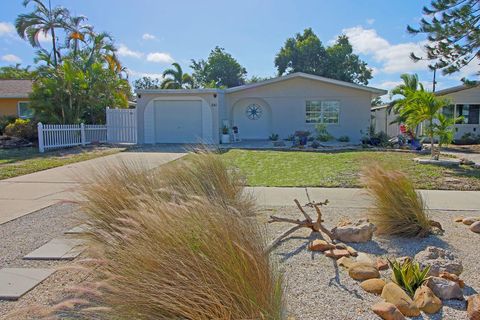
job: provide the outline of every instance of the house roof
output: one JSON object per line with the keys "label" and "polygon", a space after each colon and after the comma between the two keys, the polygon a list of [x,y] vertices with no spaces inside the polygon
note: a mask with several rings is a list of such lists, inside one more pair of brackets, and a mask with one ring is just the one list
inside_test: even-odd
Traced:
{"label": "house roof", "polygon": [[228,93],[241,91],[287,80],[295,78],[303,78],[341,86],[349,88],[371,92],[372,94],[380,96],[386,94],[388,91],[381,89],[365,86],[343,81],[328,78],[300,72],[294,73],[258,82],[225,89],[209,89],[211,88],[203,89],[145,89],[135,91],[138,93],[164,93],[181,94],[216,93],[223,92]]}
{"label": "house roof", "polygon": [[480,84],[473,85],[469,85],[463,84],[461,85],[452,87],[441,90],[435,92],[436,95],[440,96],[448,94],[457,92],[474,88],[480,86]]}
{"label": "house roof", "polygon": [[0,98],[27,98],[32,91],[32,80],[0,80]]}
{"label": "house roof", "polygon": [[338,80],[315,75],[305,73],[301,72],[298,72],[274,78],[259,82],[230,88],[226,89],[226,93],[240,91],[258,87],[291,79],[296,78],[301,78],[313,80],[345,87],[355,89],[367,91],[377,95],[383,95],[387,93],[386,90],[365,86],[360,85],[348,82]]}

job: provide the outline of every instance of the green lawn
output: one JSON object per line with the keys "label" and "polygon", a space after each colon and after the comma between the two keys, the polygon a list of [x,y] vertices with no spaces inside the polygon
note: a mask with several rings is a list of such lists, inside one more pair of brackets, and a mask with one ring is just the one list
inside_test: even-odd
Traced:
{"label": "green lawn", "polygon": [[116,153],[122,151],[122,148],[97,148],[93,147],[83,148],[73,148],[43,153],[39,153],[37,148],[32,147],[28,148],[8,149],[0,149],[0,180],[30,173],[64,165],[91,159],[98,157]]}
{"label": "green lawn", "polygon": [[430,189],[480,190],[480,170],[465,166],[458,168],[448,168],[432,165],[422,165],[415,163],[411,159],[419,156],[411,153],[390,152],[356,151],[332,153],[297,152],[264,151],[231,150],[221,155],[224,160],[236,167],[245,175],[250,186],[278,186],[282,187],[291,186],[350,187],[361,187],[360,174],[363,167],[377,161],[392,169],[399,169],[407,173],[414,182],[417,188]]}

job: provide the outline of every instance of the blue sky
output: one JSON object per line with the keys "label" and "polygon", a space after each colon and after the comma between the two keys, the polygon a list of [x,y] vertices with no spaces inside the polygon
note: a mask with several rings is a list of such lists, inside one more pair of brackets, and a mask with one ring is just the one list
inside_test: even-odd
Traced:
{"label": "blue sky", "polygon": [[[405,32],[407,24],[416,25],[421,17],[421,8],[430,1],[400,0],[338,0],[334,1],[320,0],[255,0],[227,1],[193,0],[189,1],[137,0],[52,0],[52,5],[64,5],[74,14],[87,16],[96,30],[110,32],[115,38],[121,60],[129,70],[131,80],[143,75],[157,76],[175,60],[188,70],[190,59],[206,58],[212,48],[218,45],[230,52],[248,71],[248,76],[274,76],[276,72],[274,65],[274,57],[287,38],[310,26],[326,46],[343,32],[349,36],[356,52],[374,69],[374,76],[369,85],[390,89],[399,83],[399,74],[407,72],[416,72],[430,89],[432,75],[422,63],[415,64],[409,60],[408,55],[412,50],[420,54],[425,40],[423,36],[411,36]],[[32,9],[23,7],[20,0],[2,0],[0,15],[0,66],[21,62],[23,64],[33,64],[33,49],[14,32],[13,24],[17,15]],[[478,64],[473,64],[460,72],[449,77],[439,76],[438,87],[443,88],[460,84],[459,79],[465,76],[471,76],[480,70]]]}

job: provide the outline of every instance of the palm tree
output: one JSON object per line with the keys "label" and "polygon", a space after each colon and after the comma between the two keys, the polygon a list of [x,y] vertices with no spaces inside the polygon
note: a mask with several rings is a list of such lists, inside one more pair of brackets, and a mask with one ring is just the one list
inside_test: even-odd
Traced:
{"label": "palm tree", "polygon": [[[409,97],[413,94],[418,91],[424,91],[424,87],[422,83],[420,83],[417,74],[402,74],[401,78],[404,82],[392,89],[390,93],[390,98],[397,95],[402,97],[392,101],[387,108],[387,112],[390,114],[392,110],[397,114],[400,115],[402,109],[405,108]],[[405,122],[406,119],[404,119],[399,115],[393,122],[398,123]]]}
{"label": "palm tree", "polygon": [[431,148],[431,155],[433,159],[435,157],[434,146],[434,137],[436,133],[436,123],[443,107],[448,106],[449,102],[447,99],[437,97],[434,93],[421,90],[419,90],[407,96],[404,107],[400,111],[400,116],[405,119],[408,127],[413,128],[426,121],[426,132],[430,140]]}
{"label": "palm tree", "polygon": [[83,24],[84,21],[87,21],[87,17],[83,16],[76,16],[72,17],[69,17],[65,27],[67,32],[65,46],[71,49],[73,41],[73,52],[74,60],[76,59],[79,47],[79,42],[86,42],[86,34],[93,34],[93,27],[90,25]]}
{"label": "palm tree", "polygon": [[23,39],[27,39],[34,48],[42,47],[39,41],[39,37],[42,32],[45,36],[50,33],[52,39],[53,61],[54,66],[57,66],[57,55],[60,59],[60,54],[57,49],[55,31],[56,28],[65,28],[65,19],[69,16],[69,12],[66,8],[60,7],[51,8],[50,0],[49,1],[48,7],[40,0],[24,0],[22,4],[26,7],[31,2],[35,3],[35,8],[33,12],[26,14],[20,14],[16,19],[15,24],[18,35]]}
{"label": "palm tree", "polygon": [[166,78],[162,81],[161,86],[162,89],[172,89],[193,88],[193,79],[188,73],[184,73],[180,65],[176,62],[171,65],[175,68],[168,69],[163,72],[163,77]]}

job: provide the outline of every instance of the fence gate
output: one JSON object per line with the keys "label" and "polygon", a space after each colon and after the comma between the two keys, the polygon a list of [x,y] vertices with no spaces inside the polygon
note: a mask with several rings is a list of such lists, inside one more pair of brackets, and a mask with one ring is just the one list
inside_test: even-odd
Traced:
{"label": "fence gate", "polygon": [[113,109],[107,108],[106,111],[107,140],[107,142],[112,143],[126,143],[137,144],[137,118],[136,109]]}

